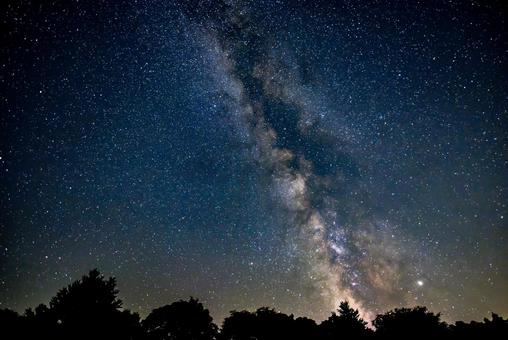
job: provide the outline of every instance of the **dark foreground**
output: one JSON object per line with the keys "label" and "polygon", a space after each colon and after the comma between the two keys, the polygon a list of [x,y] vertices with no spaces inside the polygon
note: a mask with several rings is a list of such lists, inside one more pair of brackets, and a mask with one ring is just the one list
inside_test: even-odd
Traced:
{"label": "dark foreground", "polygon": [[332,313],[328,319],[318,324],[312,319],[283,314],[266,307],[260,308],[254,312],[242,311],[233,311],[224,321],[221,328],[214,324],[209,312],[198,300],[191,298],[187,301],[182,300],[153,310],[143,321],[138,314],[121,308],[122,302],[118,297],[115,278],[105,278],[96,270],[92,270],[88,275],[57,292],[48,305],[41,304],[34,309],[27,309],[23,315],[8,309],[0,309],[0,339],[82,339],[213,340],[260,340],[307,339],[311,340],[356,339],[508,339],[508,320],[493,313],[490,320],[486,318],[481,322],[474,322],[467,323],[459,321],[454,324],[447,324],[440,320],[440,315],[428,311],[426,307],[405,308],[397,309],[378,315],[372,322],[372,330],[360,317],[358,311],[351,308],[347,302],[342,302],[337,312]]}

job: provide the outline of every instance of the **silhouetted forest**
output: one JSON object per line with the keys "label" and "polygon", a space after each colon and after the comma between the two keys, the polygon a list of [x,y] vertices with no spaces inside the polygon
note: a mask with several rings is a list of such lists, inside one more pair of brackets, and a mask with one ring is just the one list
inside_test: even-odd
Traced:
{"label": "silhouetted forest", "polygon": [[23,315],[8,309],[0,309],[0,339],[101,339],[194,340],[257,340],[308,339],[326,340],[335,339],[412,339],[430,338],[439,339],[445,338],[460,339],[508,339],[508,320],[493,313],[490,320],[486,318],[481,322],[458,322],[449,325],[440,320],[440,314],[434,314],[425,307],[405,308],[397,309],[378,315],[372,322],[372,328],[361,318],[357,310],[351,308],[347,302],[342,302],[339,309],[318,325],[313,319],[284,314],[266,307],[260,308],[254,312],[244,311],[232,311],[224,321],[221,328],[214,324],[209,312],[197,299],[191,298],[187,301],[181,300],[153,310],[143,321],[138,314],[122,308],[122,302],[118,297],[115,278],[104,278],[98,270],[91,270],[89,274],[59,291],[50,301],[48,306],[42,304],[33,309],[27,309]]}

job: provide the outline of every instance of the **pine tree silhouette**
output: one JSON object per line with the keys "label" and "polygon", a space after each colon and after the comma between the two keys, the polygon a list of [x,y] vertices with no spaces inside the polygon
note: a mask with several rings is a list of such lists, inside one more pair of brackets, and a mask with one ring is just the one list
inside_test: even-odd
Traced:
{"label": "pine tree silhouette", "polygon": [[372,331],[367,328],[367,323],[360,316],[358,310],[351,308],[348,302],[346,301],[340,303],[338,314],[332,312],[331,316],[320,324],[321,333],[324,339],[337,339],[338,337],[365,338],[371,336]]}

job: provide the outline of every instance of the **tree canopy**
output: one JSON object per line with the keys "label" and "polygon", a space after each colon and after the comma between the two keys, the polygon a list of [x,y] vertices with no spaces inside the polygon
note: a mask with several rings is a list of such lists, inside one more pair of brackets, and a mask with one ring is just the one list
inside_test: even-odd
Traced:
{"label": "tree canopy", "polygon": [[449,325],[443,322],[439,313],[435,314],[422,306],[410,308],[398,308],[376,316],[371,327],[360,316],[359,311],[351,307],[347,301],[340,303],[339,309],[318,325],[314,320],[304,317],[295,317],[267,307],[262,307],[254,311],[234,311],[223,321],[221,330],[216,326],[208,310],[196,299],[180,300],[155,309],[142,321],[138,314],[122,308],[122,302],[119,298],[115,277],[106,278],[96,268],[80,279],[59,290],[47,305],[41,304],[33,309],[29,308],[21,315],[9,309],[0,309],[0,339],[50,339],[159,340],[293,340],[370,339],[439,339],[443,338],[462,339],[508,339],[508,320],[494,313],[480,322],[474,321],[468,323],[461,321]]}

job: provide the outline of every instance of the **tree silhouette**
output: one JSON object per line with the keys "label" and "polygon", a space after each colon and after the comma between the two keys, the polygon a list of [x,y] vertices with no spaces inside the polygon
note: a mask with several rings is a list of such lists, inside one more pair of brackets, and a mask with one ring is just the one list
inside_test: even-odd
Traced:
{"label": "tree silhouette", "polygon": [[317,339],[319,334],[318,326],[314,320],[304,317],[300,317],[295,319],[292,327],[292,331],[293,339],[302,339],[300,340],[309,339]]}
{"label": "tree silhouette", "polygon": [[24,327],[23,326],[23,318],[16,312],[12,310],[8,309],[0,309],[0,338],[6,339],[3,337],[6,336],[13,335],[9,338],[15,339],[15,336],[19,338],[25,337],[22,331]]}
{"label": "tree silhouette", "polygon": [[104,278],[98,270],[94,269],[77,281],[62,289],[50,301],[49,306],[41,304],[34,309],[28,308],[22,316],[10,309],[0,309],[0,340],[46,339],[57,340],[70,339],[131,340],[315,340],[378,338],[379,339],[508,339],[508,320],[492,312],[491,320],[486,318],[481,322],[472,321],[468,323],[459,321],[449,326],[440,320],[440,314],[435,314],[422,307],[395,309],[386,313],[378,315],[372,323],[376,331],[369,329],[357,310],[353,309],[346,301],[341,303],[339,309],[318,326],[314,320],[303,317],[296,318],[267,307],[258,308],[255,312],[241,311],[234,311],[225,319],[220,334],[209,312],[197,299],[191,298],[187,301],[181,300],[153,310],[141,324],[138,314],[122,309],[122,302],[118,297],[115,278]]}
{"label": "tree silhouette", "polygon": [[256,333],[256,314],[246,311],[231,311],[230,316],[225,319],[222,326],[221,337],[222,340],[250,340]]}
{"label": "tree silhouette", "polygon": [[229,317],[224,320],[222,331],[222,339],[226,340],[238,340],[257,339],[261,340],[278,339],[283,339],[290,327],[292,317],[279,313],[272,309],[263,306],[253,313],[245,311],[238,312],[233,311]]}
{"label": "tree silhouette", "polygon": [[315,321],[307,318],[299,318],[295,319],[293,315],[287,315],[266,307],[261,307],[253,313],[246,311],[233,311],[229,317],[224,320],[221,335],[221,339],[226,340],[249,340],[253,339],[262,340],[290,339],[294,340],[305,339],[316,339],[318,335],[318,329]]}
{"label": "tree silhouette", "polygon": [[165,306],[153,310],[142,323],[143,327],[148,339],[152,340],[207,340],[216,339],[217,335],[217,326],[211,321],[213,320],[209,313],[197,299],[191,298],[187,301],[181,300]]}
{"label": "tree silhouette", "polygon": [[113,277],[105,279],[98,270],[94,269],[77,281],[62,289],[51,299],[48,313],[57,325],[57,336],[62,338],[87,339],[137,339],[140,335],[139,315],[121,310],[122,302],[117,296],[116,281]]}
{"label": "tree silhouette", "polygon": [[435,314],[429,311],[424,307],[419,306],[414,308],[405,308],[395,309],[384,314],[379,315],[374,319],[373,324],[376,329],[376,335],[381,337],[390,338],[424,338],[435,337],[440,338],[448,335],[446,323],[440,321],[440,314]]}
{"label": "tree silhouette", "polygon": [[467,323],[460,321],[456,322],[454,325],[450,326],[451,331],[454,339],[478,339],[482,338],[489,339],[506,339],[508,332],[508,319],[504,319],[495,313],[492,313],[492,320],[484,318],[483,322],[478,322],[474,321]]}
{"label": "tree silhouette", "polygon": [[293,315],[289,316],[283,313],[278,312],[270,308],[266,307],[263,307],[258,309],[255,313],[256,317],[256,324],[258,332],[258,338],[267,340],[272,339],[280,339],[287,338],[288,334],[290,334],[293,322]]}
{"label": "tree silhouette", "polygon": [[30,326],[26,328],[25,332],[28,337],[35,338],[37,337],[41,338],[50,338],[58,334],[59,326],[57,322],[57,319],[52,311],[45,304],[40,304],[33,310],[30,308],[26,310],[24,316],[25,324]]}
{"label": "tree silhouette", "polygon": [[340,303],[338,314],[332,312],[331,316],[320,324],[321,333],[324,339],[336,339],[343,336],[345,337],[358,338],[365,338],[371,336],[372,331],[367,328],[367,322],[361,319],[358,311],[350,307],[348,302],[346,301]]}

